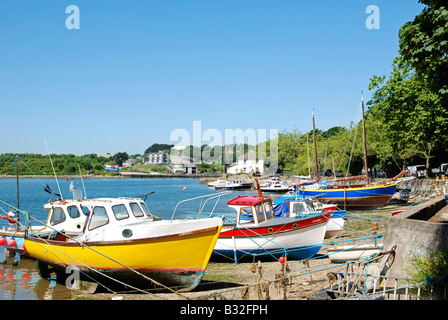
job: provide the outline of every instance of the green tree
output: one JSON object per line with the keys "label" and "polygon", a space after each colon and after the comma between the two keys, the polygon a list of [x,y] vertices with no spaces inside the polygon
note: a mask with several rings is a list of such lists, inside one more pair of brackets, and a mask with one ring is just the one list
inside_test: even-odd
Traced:
{"label": "green tree", "polygon": [[370,80],[369,89],[375,90],[373,98],[368,104],[372,106],[371,110],[380,120],[384,125],[386,137],[397,154],[403,154],[408,156],[417,155],[426,158],[426,164],[429,169],[429,160],[434,149],[445,144],[448,134],[448,110],[442,106],[440,96],[430,90],[429,85],[424,77],[419,77],[413,70],[410,64],[401,57],[394,59],[393,69],[388,78],[375,76]]}
{"label": "green tree", "polygon": [[175,146],[172,144],[163,144],[155,143],[153,144],[145,150],[144,154],[146,154],[155,153],[159,151],[167,151],[173,147]]}
{"label": "green tree", "polygon": [[112,157],[116,164],[120,166],[122,166],[122,165],[125,161],[129,159],[129,155],[125,152],[118,152]]}
{"label": "green tree", "polygon": [[448,105],[448,13],[446,0],[420,0],[418,1],[426,6],[419,15],[416,16],[414,20],[403,25],[399,33],[399,50],[401,57],[413,67],[419,76],[424,77],[432,91],[442,96],[442,103],[446,108]]}

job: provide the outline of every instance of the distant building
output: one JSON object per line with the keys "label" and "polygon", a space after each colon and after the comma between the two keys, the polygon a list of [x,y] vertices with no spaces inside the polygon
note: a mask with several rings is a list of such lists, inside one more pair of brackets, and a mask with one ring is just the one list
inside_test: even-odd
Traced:
{"label": "distant building", "polygon": [[148,154],[146,164],[159,165],[164,165],[168,164],[168,157],[167,153],[163,151],[160,151],[156,153],[152,153]]}
{"label": "distant building", "polygon": [[103,157],[107,159],[113,156],[109,153],[105,154],[96,154],[98,158],[99,157]]}
{"label": "distant building", "polygon": [[193,161],[191,157],[181,156],[172,156],[171,159],[171,167],[173,171],[174,172],[178,172],[180,171],[187,174],[196,174],[197,172],[197,165],[193,163]]}
{"label": "distant building", "polygon": [[262,160],[257,161],[251,160],[239,160],[238,162],[231,165],[227,169],[227,173],[233,174],[244,173],[252,174],[254,173],[259,174],[263,174],[265,170],[264,169],[264,161]]}
{"label": "distant building", "polygon": [[126,160],[125,162],[123,162],[122,166],[127,168],[131,168],[136,162],[136,160],[134,159],[130,159]]}

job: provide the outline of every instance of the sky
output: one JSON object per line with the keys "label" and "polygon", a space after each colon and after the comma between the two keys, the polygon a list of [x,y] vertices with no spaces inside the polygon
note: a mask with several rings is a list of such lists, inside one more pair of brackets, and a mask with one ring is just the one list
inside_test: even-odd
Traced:
{"label": "sky", "polygon": [[[351,121],[359,120],[361,90],[366,102],[373,93],[367,89],[371,76],[389,74],[393,60],[398,54],[398,34],[400,27],[420,13],[423,7],[417,0],[319,0],[313,1],[291,0],[121,0],[22,0],[0,2],[0,153],[47,153],[45,140],[51,153],[80,155],[125,152],[131,155],[141,154],[154,143],[180,144],[180,137],[173,138],[173,132],[184,132],[183,140],[213,143],[204,134],[207,130],[221,136],[224,144],[226,130],[255,130],[258,142],[270,137],[270,130],[307,132],[312,129],[312,113],[314,109],[316,128],[323,130],[336,126],[348,127]],[[365,12],[371,4],[379,10]],[[264,138],[258,130],[268,130]],[[73,4],[79,11],[71,11]]]}

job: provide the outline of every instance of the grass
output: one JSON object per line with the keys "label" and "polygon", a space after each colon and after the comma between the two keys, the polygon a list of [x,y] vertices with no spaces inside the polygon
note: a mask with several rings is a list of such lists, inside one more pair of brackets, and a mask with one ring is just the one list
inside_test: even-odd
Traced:
{"label": "grass", "polygon": [[440,284],[444,285],[448,284],[448,252],[440,248],[438,250],[429,252],[429,256],[420,256],[414,253],[412,253],[409,259],[404,266],[405,270],[412,279],[411,284],[417,284],[422,283],[421,290],[421,294],[423,298],[429,298],[431,288],[431,284],[437,285]]}

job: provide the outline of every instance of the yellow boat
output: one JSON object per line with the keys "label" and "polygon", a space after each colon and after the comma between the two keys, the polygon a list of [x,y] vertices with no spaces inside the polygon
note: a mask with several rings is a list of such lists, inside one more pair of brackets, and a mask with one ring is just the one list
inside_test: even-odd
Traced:
{"label": "yellow boat", "polygon": [[[151,288],[155,283],[181,291],[190,290],[198,285],[204,273],[223,224],[223,218],[172,220],[163,220],[152,215],[142,200],[138,198],[103,198],[91,200],[70,200],[69,205],[82,205],[91,209],[82,232],[78,233],[43,233],[31,234],[25,238],[25,246],[30,256],[38,259],[42,276],[48,273],[48,268],[53,268],[57,274],[64,274],[68,267],[79,269],[84,277],[100,282],[114,279],[129,284],[136,284],[144,288]],[[61,201],[52,204],[67,209],[67,201]]]}

